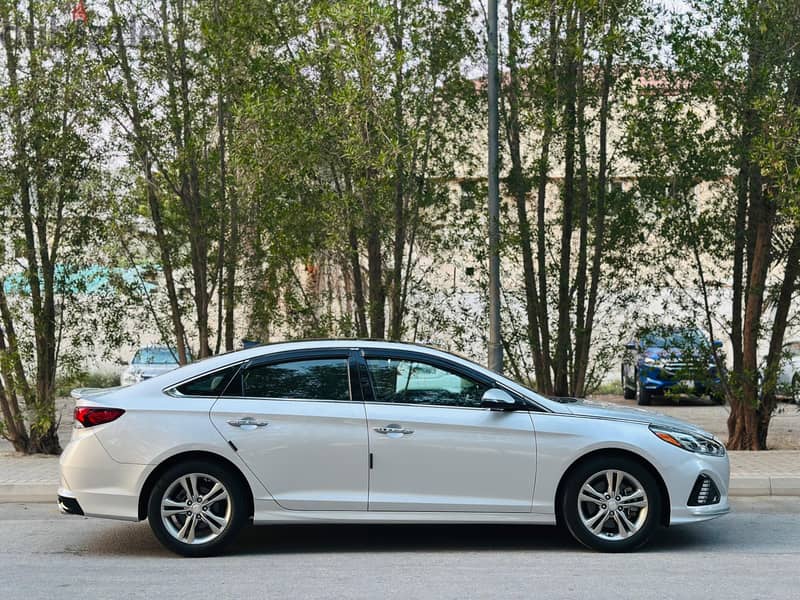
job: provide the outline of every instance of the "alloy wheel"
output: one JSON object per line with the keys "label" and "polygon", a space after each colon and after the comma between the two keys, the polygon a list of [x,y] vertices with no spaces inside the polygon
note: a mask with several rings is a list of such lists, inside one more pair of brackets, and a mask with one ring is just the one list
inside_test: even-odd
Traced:
{"label": "alloy wheel", "polygon": [[632,475],[622,470],[608,469],[592,474],[583,484],[578,495],[578,514],[585,528],[598,538],[605,540],[623,540],[632,536],[642,529],[647,519],[649,502],[647,494],[643,485]]}
{"label": "alloy wheel", "polygon": [[223,483],[212,475],[201,473],[189,473],[176,478],[167,488],[160,501],[161,520],[167,532],[176,540],[184,544],[198,545],[210,542],[218,538],[225,530],[231,518],[232,505],[229,492]]}

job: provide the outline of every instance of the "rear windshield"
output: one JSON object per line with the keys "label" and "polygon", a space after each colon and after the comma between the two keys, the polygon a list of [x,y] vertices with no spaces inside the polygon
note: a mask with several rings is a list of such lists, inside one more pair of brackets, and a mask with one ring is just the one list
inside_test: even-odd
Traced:
{"label": "rear windshield", "polygon": [[178,364],[177,352],[168,348],[144,348],[137,351],[132,361],[132,364]]}

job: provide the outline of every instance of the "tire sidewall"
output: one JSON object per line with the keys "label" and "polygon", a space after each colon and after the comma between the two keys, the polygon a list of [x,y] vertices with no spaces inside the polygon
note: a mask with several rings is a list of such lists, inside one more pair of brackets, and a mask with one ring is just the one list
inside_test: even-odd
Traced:
{"label": "tire sidewall", "polygon": [[[192,557],[209,556],[219,553],[235,536],[246,521],[247,505],[245,501],[245,491],[236,477],[227,469],[215,462],[202,460],[189,460],[170,467],[159,477],[151,491],[148,501],[148,519],[150,526],[158,540],[168,549],[183,556]],[[183,543],[176,539],[168,532],[161,519],[161,504],[162,498],[168,487],[179,477],[192,473],[201,473],[213,476],[221,482],[228,491],[231,508],[231,516],[226,527],[218,537],[206,543],[196,545]]]}
{"label": "tire sidewall", "polygon": [[[647,542],[655,531],[659,524],[663,501],[659,487],[655,479],[648,469],[635,460],[625,457],[600,456],[590,458],[580,464],[569,473],[561,499],[561,511],[568,529],[575,539],[588,548],[605,552],[625,552],[635,550]],[[642,528],[632,536],[623,540],[609,540],[597,537],[586,528],[579,516],[577,499],[581,487],[589,477],[606,469],[614,469],[626,472],[637,479],[644,488],[648,499],[648,515]]]}
{"label": "tire sidewall", "polygon": [[652,399],[652,395],[641,383],[637,373],[636,384],[636,390],[637,404],[643,406],[650,406]]}

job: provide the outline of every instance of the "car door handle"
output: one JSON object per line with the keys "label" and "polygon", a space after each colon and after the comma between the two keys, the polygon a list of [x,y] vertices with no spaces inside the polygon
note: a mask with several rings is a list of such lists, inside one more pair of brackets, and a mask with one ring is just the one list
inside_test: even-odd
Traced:
{"label": "car door handle", "polygon": [[231,426],[237,427],[243,430],[253,430],[258,428],[262,428],[268,425],[268,421],[258,421],[250,417],[245,417],[243,418],[230,420],[226,422]]}
{"label": "car door handle", "polygon": [[373,429],[378,433],[385,434],[392,434],[409,435],[414,433],[414,430],[403,428],[398,425],[393,424],[383,427],[377,427]]}

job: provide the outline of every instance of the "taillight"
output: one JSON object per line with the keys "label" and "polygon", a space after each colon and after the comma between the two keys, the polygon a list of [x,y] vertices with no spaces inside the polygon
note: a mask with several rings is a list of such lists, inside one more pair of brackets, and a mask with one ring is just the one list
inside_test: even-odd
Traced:
{"label": "taillight", "polygon": [[74,411],[74,420],[85,427],[90,427],[103,424],[114,421],[126,412],[122,409],[112,408],[86,407],[76,407]]}

